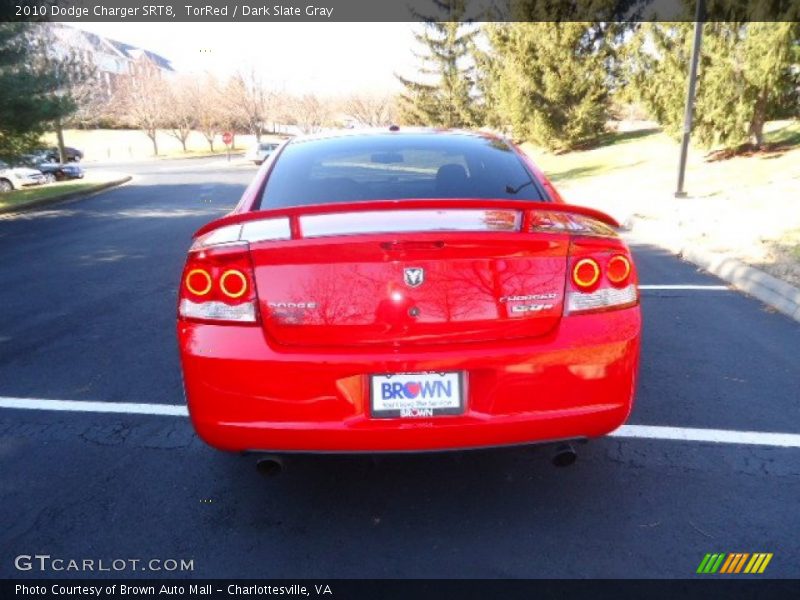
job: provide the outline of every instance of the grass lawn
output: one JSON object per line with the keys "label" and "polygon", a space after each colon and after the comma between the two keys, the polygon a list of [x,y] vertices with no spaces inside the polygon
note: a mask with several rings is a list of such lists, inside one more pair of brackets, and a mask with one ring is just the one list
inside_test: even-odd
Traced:
{"label": "grass lawn", "polygon": [[[675,191],[679,156],[679,143],[657,129],[641,129],[634,131],[608,134],[606,143],[594,149],[555,155],[525,143],[522,147],[557,185],[567,191],[572,187],[584,189],[589,180],[601,190],[617,187],[623,194],[633,190],[645,196],[650,194],[667,195]],[[687,164],[685,188],[691,196],[706,197],[727,193],[734,187],[742,190],[758,187],[796,176],[800,171],[800,122],[774,122],[767,125],[767,142],[785,145],[782,149],[752,156],[738,156],[727,160],[711,161],[706,160],[708,152],[702,149],[690,148]]]}
{"label": "grass lawn", "polygon": [[767,141],[773,143],[790,146],[800,146],[800,122],[795,121],[787,123],[778,123],[772,124],[771,130],[767,134]]}
{"label": "grass lawn", "polygon": [[6,193],[0,195],[0,210],[10,208],[21,208],[30,203],[71,193],[89,190],[103,183],[96,181],[74,181],[68,181],[31,187]]}

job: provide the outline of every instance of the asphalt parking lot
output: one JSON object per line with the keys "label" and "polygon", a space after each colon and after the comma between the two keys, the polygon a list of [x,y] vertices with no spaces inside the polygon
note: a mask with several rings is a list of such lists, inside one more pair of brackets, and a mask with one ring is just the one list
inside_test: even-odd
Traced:
{"label": "asphalt parking lot", "polygon": [[[630,425],[664,427],[670,431],[723,430],[718,442],[657,439],[642,429],[578,446],[579,462],[566,469],[554,468],[545,447],[420,456],[296,458],[279,478],[259,478],[252,459],[219,453],[199,442],[184,416],[8,408],[2,399],[67,400],[175,406],[183,402],[174,329],[176,287],[192,231],[232,208],[255,169],[230,165],[219,158],[135,163],[133,182],[84,200],[0,221],[0,577],[64,577],[62,572],[19,572],[13,565],[17,555],[38,553],[69,559],[192,559],[192,572],[121,572],[119,576],[234,577],[692,577],[706,552],[774,552],[764,577],[800,577],[800,442],[800,325],[662,251],[645,245],[634,248],[643,288],[644,336],[638,398]],[[739,444],[739,431],[783,433],[783,444]]]}

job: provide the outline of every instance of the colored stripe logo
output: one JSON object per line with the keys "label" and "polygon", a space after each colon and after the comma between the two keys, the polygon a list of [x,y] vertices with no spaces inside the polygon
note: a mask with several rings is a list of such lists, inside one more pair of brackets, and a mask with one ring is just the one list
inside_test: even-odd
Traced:
{"label": "colored stripe logo", "polygon": [[760,574],[764,572],[767,566],[773,557],[773,553],[709,553],[704,556],[696,571],[699,574],[738,574],[742,573],[747,574]]}

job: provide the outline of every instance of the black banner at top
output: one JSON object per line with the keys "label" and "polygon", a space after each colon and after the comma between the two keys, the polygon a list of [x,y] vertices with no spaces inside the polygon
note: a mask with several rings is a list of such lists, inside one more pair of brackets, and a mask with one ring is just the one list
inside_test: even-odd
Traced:
{"label": "black banner at top", "polygon": [[694,21],[696,13],[696,2],[703,2],[703,19],[709,21],[800,21],[800,0],[150,0],[6,0],[1,0],[0,20],[79,22],[83,21],[186,22],[329,22],[473,21],[540,22],[555,21]]}

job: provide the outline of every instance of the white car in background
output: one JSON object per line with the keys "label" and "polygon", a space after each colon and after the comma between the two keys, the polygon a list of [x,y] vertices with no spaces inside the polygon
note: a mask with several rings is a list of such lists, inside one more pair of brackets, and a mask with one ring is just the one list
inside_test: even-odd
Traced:
{"label": "white car in background", "polygon": [[280,144],[273,142],[258,142],[245,154],[245,159],[252,161],[257,165],[261,165],[277,148]]}
{"label": "white car in background", "polygon": [[35,169],[24,167],[10,167],[7,163],[0,161],[0,193],[9,192],[14,190],[18,190],[25,186],[45,184],[46,180],[43,174],[39,171]]}

